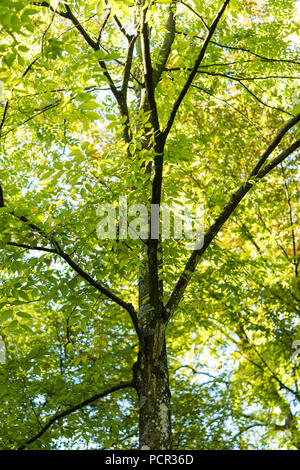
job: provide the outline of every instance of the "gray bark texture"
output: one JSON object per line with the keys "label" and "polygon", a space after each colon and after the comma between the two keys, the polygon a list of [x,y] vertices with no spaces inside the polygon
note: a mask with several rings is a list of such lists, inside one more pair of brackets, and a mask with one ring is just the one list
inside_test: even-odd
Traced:
{"label": "gray bark texture", "polygon": [[165,332],[167,322],[163,315],[162,294],[162,283],[160,283],[154,299],[150,289],[151,279],[149,272],[148,249],[144,248],[142,256],[144,261],[139,283],[139,348],[138,359],[134,367],[134,383],[137,391],[139,408],[139,449],[144,450],[167,450],[172,448],[171,411],[169,380]]}

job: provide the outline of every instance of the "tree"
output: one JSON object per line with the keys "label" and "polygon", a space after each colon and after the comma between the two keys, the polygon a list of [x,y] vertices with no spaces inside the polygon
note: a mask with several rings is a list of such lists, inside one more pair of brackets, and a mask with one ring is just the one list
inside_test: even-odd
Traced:
{"label": "tree", "polygon": [[[37,2],[7,0],[3,5],[2,78],[5,88],[1,132],[1,212],[2,284],[1,305],[2,333],[12,362],[3,368],[1,391],[3,395],[3,448],[47,447],[53,438],[57,447],[75,435],[104,447],[133,445],[138,411],[139,449],[172,449],[171,413],[168,358],[176,356],[178,370],[182,365],[190,335],[198,332],[197,320],[184,316],[187,306],[200,295],[198,286],[205,282],[203,309],[207,292],[212,300],[219,290],[218,268],[211,271],[210,286],[198,275],[208,258],[212,270],[216,259],[221,257],[218,236],[232,247],[230,239],[236,232],[235,213],[244,239],[259,247],[247,223],[257,215],[249,203],[256,201],[260,210],[269,211],[272,204],[266,197],[272,177],[278,182],[278,171],[292,171],[300,143],[296,133],[300,117],[297,107],[298,48],[294,40],[298,30],[294,1],[274,2],[242,2],[235,0],[220,2],[147,1]],[[119,220],[119,236],[101,240],[96,238],[96,209],[106,204],[115,205],[120,196],[127,196],[127,205],[138,204],[157,208],[175,199],[184,204],[206,203],[206,227],[202,245],[189,252],[181,240],[150,236],[156,230],[150,217],[148,234],[139,231],[134,239],[121,238],[123,220]],[[293,236],[292,265],[297,279],[299,262],[296,229],[290,219]],[[245,353],[245,335],[237,315],[230,319]],[[241,269],[244,256],[238,256],[225,266],[228,272]],[[99,400],[108,397],[114,405],[105,416]],[[252,315],[257,315],[257,305],[246,313],[245,324],[250,328]],[[241,284],[239,293],[245,304],[250,301]],[[202,304],[190,307],[198,319]],[[126,433],[117,432],[121,420]],[[254,288],[254,297],[259,304],[260,297]],[[222,304],[222,320],[228,307]],[[280,198],[275,198],[276,207],[280,207]]]}

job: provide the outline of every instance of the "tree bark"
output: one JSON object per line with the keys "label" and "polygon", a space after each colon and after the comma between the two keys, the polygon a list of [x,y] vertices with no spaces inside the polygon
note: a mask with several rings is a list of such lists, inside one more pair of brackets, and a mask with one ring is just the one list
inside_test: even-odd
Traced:
{"label": "tree bark", "polygon": [[168,368],[165,335],[165,325],[158,321],[155,326],[154,329],[150,328],[147,334],[143,335],[140,342],[138,360],[135,366],[135,383],[137,391],[139,404],[139,446],[140,450],[168,450],[172,448],[171,412]]}
{"label": "tree bark", "polygon": [[162,293],[162,285],[157,293],[155,302],[151,302],[149,266],[148,257],[148,250],[145,248],[142,255],[144,259],[143,267],[139,283],[139,348],[138,359],[134,367],[134,381],[138,396],[139,410],[139,448],[142,450],[168,450],[172,448],[171,411],[169,381],[168,363],[165,334],[167,322],[163,314]]}

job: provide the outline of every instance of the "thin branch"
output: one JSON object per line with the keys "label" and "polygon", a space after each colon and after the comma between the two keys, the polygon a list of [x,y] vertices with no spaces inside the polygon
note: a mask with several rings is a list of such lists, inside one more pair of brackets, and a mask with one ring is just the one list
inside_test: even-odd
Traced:
{"label": "thin branch", "polygon": [[277,246],[281,250],[288,262],[292,262],[291,261],[288,254],[287,253],[286,249],[279,243],[278,238],[272,230],[273,229],[270,229],[261,215],[259,207],[257,209],[257,214],[258,218],[263,225],[269,233],[273,240]]}
{"label": "thin branch", "polygon": [[[290,59],[284,59],[272,58],[259,54],[244,47],[240,46],[233,46],[222,44],[218,42],[211,40],[210,43],[218,47],[227,49],[232,50],[244,52],[248,53],[262,60],[267,62],[295,64],[296,65],[300,65],[300,62],[296,60]],[[176,34],[181,34],[185,36],[190,36],[186,33],[182,31],[175,31]],[[201,40],[205,39],[203,37],[196,35],[191,36],[194,38],[196,38]]]}
{"label": "thin branch", "polygon": [[56,15],[59,4],[59,1],[54,9],[53,7],[53,14],[51,18],[50,22],[43,34],[41,44],[41,53],[43,56],[44,48],[44,43],[46,35],[50,28],[54,20],[55,16]]}
{"label": "thin branch", "polygon": [[124,67],[123,78],[121,88],[121,94],[123,95],[125,102],[127,99],[127,95],[128,85],[131,73],[131,69],[133,56],[134,47],[137,37],[138,36],[132,36],[131,40],[129,43],[126,61]]}
{"label": "thin branch", "polygon": [[[72,11],[68,4],[64,3],[65,9],[66,7],[66,12],[57,11],[57,14],[71,21],[80,34],[81,34],[89,46],[95,51],[99,51],[99,46],[96,41],[94,41],[75,16]],[[99,59],[99,64],[103,70],[103,75],[107,78],[111,91],[115,97],[118,104],[120,108],[122,114],[128,117],[128,113],[127,106],[124,106],[124,102],[122,101],[120,92],[118,91],[104,61]],[[53,7],[47,2],[35,2],[35,4],[41,6],[46,7],[53,11]]]}
{"label": "thin branch", "polygon": [[105,18],[103,23],[100,29],[98,36],[97,41],[96,43],[98,47],[99,47],[101,39],[101,37],[106,25],[111,13],[111,11],[110,9],[106,17]]}
{"label": "thin branch", "polygon": [[173,106],[168,122],[164,131],[164,138],[166,139],[171,129],[178,110],[190,87],[201,63],[205,55],[206,50],[216,29],[219,22],[230,0],[225,0],[221,8],[217,14],[211,26],[202,46],[193,68],[189,75],[183,88]]}
{"label": "thin branch", "polygon": [[266,423],[256,423],[247,426],[238,432],[232,437],[231,442],[235,441],[240,435],[255,427],[266,427],[269,425]]}
{"label": "thin branch", "polygon": [[[290,116],[294,116],[293,114],[281,108],[270,105],[261,100],[258,96],[243,83],[243,81],[249,81],[262,80],[274,78],[287,79],[295,79],[298,77],[292,76],[280,76],[258,77],[239,77],[232,75],[227,74],[218,72],[211,72],[204,70],[198,70],[197,73],[212,76],[218,76],[230,79],[237,82],[257,101],[264,106],[274,110],[282,112]],[[173,68],[166,68],[166,70],[170,72],[172,71],[181,70],[180,67],[175,67]],[[191,70],[189,67],[187,70]]]}
{"label": "thin branch", "polygon": [[262,134],[261,129],[258,125],[249,119],[248,116],[241,111],[230,103],[229,101],[217,96],[216,96],[208,90],[204,88],[193,84],[190,86],[201,91],[207,94],[212,97],[216,100],[218,100],[224,103],[235,111],[239,114],[251,125],[257,129],[264,140],[266,141],[266,137]]}
{"label": "thin branch", "polygon": [[142,25],[141,38],[142,54],[144,74],[144,78],[146,91],[146,98],[148,102],[151,115],[151,123],[155,132],[159,132],[159,123],[156,102],[154,93],[153,72],[151,60],[150,44],[149,35],[149,28],[148,24],[145,19],[146,15],[146,10],[143,10],[142,17]]}
{"label": "thin branch", "polygon": [[[231,79],[237,81],[254,81],[259,80],[280,79],[296,80],[300,77],[289,75],[279,75],[257,76],[246,76],[244,75],[238,76],[222,72],[210,72],[202,69],[213,67],[225,66],[230,65],[243,65],[250,61],[245,61],[241,64],[237,64],[236,62],[226,63],[220,63],[200,65],[199,69],[197,73],[205,74],[213,76],[218,76]],[[190,67],[180,67],[178,66],[176,67],[165,68],[165,70],[169,72],[176,71],[190,71],[193,69]]]}
{"label": "thin branch", "polygon": [[237,225],[239,226],[242,232],[252,244],[255,248],[257,252],[261,257],[261,259],[265,262],[263,263],[269,264],[264,256],[263,252],[259,245],[257,243],[254,237],[247,226],[243,223],[241,224],[240,225],[239,220],[236,220]]}
{"label": "thin branch", "polygon": [[260,170],[267,159],[279,144],[288,131],[294,127],[300,120],[300,114],[299,112],[296,116],[291,119],[281,128],[272,142],[267,149],[262,155],[258,162],[254,167],[249,176],[249,178],[251,178],[256,175],[259,170]]}
{"label": "thin branch", "polygon": [[123,389],[130,388],[134,388],[134,385],[132,381],[126,381],[128,382],[123,382],[89,398],[76,405],[75,405],[60,413],[55,414],[42,428],[37,434],[28,440],[16,450],[23,450],[27,446],[34,442],[38,439],[57,421],[67,416],[72,413],[85,407],[99,399],[111,394],[116,391]]}
{"label": "thin branch", "polygon": [[225,383],[225,384],[229,385],[232,383],[229,381],[227,381],[221,377],[216,377],[213,375],[207,372],[199,371],[190,365],[188,364],[183,364],[185,365],[178,366],[175,370],[174,372],[177,373],[177,371],[183,368],[187,368],[191,370],[194,375],[204,375],[209,377],[213,380],[205,383],[213,382],[213,381]]}
{"label": "thin branch", "polygon": [[19,127],[25,124],[41,114],[59,105],[59,104],[62,100],[61,99],[57,100],[57,101],[46,106],[36,113],[18,124],[18,125],[8,130],[3,134],[2,135],[3,137],[7,135],[15,130]]}
{"label": "thin branch", "polygon": [[186,7],[196,15],[201,21],[207,30],[209,31],[209,29],[210,29],[208,25],[202,16],[189,5],[182,0],[180,0],[180,3]]}
{"label": "thin branch", "polygon": [[41,55],[37,57],[30,63],[22,74],[22,78],[24,78],[31,69],[33,66],[42,56]]}
{"label": "thin branch", "polygon": [[30,250],[42,251],[54,254],[57,254],[56,250],[50,248],[38,246],[33,246],[25,244],[14,242],[8,242],[7,245],[11,246],[18,247]]}
{"label": "thin branch", "polygon": [[299,76],[283,75],[270,75],[268,76],[258,76],[248,77],[244,76],[239,78],[240,80],[245,81],[252,81],[263,80],[276,79],[280,79],[295,80],[299,79]]}
{"label": "thin branch", "polygon": [[[23,216],[18,216],[14,211],[10,211],[10,214],[15,217],[19,220],[23,222],[34,231],[38,233],[52,245],[54,249],[50,251],[50,249],[44,249],[41,251],[46,251],[51,253],[56,254],[66,261],[69,266],[92,286],[111,300],[120,306],[128,312],[131,318],[133,324],[138,335],[139,335],[139,329],[137,316],[134,308],[132,304],[127,303],[104,286],[101,283],[94,279],[85,271],[63,250],[59,244],[52,235],[49,236],[45,231],[33,223],[31,223],[27,217]],[[2,205],[3,203],[3,191],[0,184],[0,200],[2,197]],[[24,248],[27,249],[36,249],[36,247],[32,247],[29,245],[25,245]],[[4,205],[0,206],[4,208]],[[17,246],[16,244],[13,246]]]}
{"label": "thin branch", "polygon": [[246,340],[249,345],[255,352],[265,367],[280,386],[280,388],[284,389],[292,394],[300,401],[300,397],[299,393],[298,393],[283,383],[281,380],[270,367],[257,349],[254,343],[251,342],[243,326],[239,325],[239,334]]}
{"label": "thin branch", "polygon": [[[135,81],[136,81],[138,85],[142,87],[143,85],[143,84],[130,70],[130,77]],[[126,64],[118,59],[114,59],[115,62],[119,65],[120,65],[125,68]],[[109,53],[108,49],[106,48],[102,45],[100,45],[101,48],[104,52]],[[134,37],[133,35],[132,38]],[[135,40],[137,39],[136,37]]]}
{"label": "thin branch", "polygon": [[[93,50],[97,51],[99,50],[99,46],[91,37],[78,20],[74,15],[68,4],[64,3],[67,13],[66,19],[67,17],[71,21]],[[128,116],[128,112],[121,99],[120,98],[120,94],[116,87],[104,61],[99,59],[99,64],[104,71],[103,72],[107,79],[112,92],[116,99],[122,113],[122,115]]]}
{"label": "thin branch", "polygon": [[276,107],[269,105],[261,100],[257,95],[252,92],[242,81],[243,80],[237,80],[243,87],[243,88],[261,104],[266,107],[282,112],[290,116],[294,116],[293,114],[281,108]]}
{"label": "thin branch", "polygon": [[95,280],[86,272],[65,252],[60,247],[56,241],[54,243],[57,249],[57,253],[66,261],[69,266],[91,285],[102,293],[111,300],[123,308],[129,313],[137,333],[139,332],[138,322],[137,318],[136,313],[132,304],[127,303],[108,289],[102,285],[102,284]]}
{"label": "thin branch", "polygon": [[7,114],[8,109],[9,105],[9,101],[7,99],[4,106],[4,108],[1,121],[0,126],[0,138],[1,136],[1,132],[3,125],[4,125]]}
{"label": "thin branch", "polygon": [[49,9],[54,13],[55,12],[60,16],[65,18],[69,18],[68,17],[67,13],[60,11],[56,9],[49,3],[45,1],[41,1],[43,2],[33,2],[33,5],[38,6],[45,7]]}
{"label": "thin branch", "polygon": [[65,8],[67,13],[66,12],[65,18],[69,19],[84,38],[87,43],[95,50],[97,50],[97,44],[91,37],[78,20],[73,13],[71,9],[67,3],[64,3]]}
{"label": "thin branch", "polygon": [[218,47],[244,52],[248,53],[264,61],[269,62],[273,62],[286,63],[291,64],[300,65],[300,62],[290,59],[280,59],[267,57],[250,50],[250,49],[240,46],[230,46],[218,43],[219,42],[212,41],[210,42]]}

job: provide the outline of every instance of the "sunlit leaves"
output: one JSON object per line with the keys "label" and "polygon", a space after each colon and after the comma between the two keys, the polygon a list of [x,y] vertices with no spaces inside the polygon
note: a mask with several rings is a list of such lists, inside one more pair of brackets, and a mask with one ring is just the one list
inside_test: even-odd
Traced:
{"label": "sunlit leaves", "polygon": [[[109,2],[73,0],[68,3],[85,32],[68,18],[62,2],[50,2],[56,11],[26,2],[6,0],[1,3],[1,78],[5,92],[1,110],[4,114],[5,99],[10,100],[1,127],[1,177],[5,207],[0,209],[0,240],[1,286],[0,311],[1,331],[7,347],[8,364],[0,367],[1,423],[1,448],[15,448],[33,435],[38,425],[36,415],[44,422],[57,412],[103,389],[109,383],[130,379],[139,346],[129,317],[80,276],[59,254],[56,243],[91,277],[116,292],[138,309],[138,286],[143,242],[138,239],[97,239],[97,207],[109,203],[117,210],[120,196],[127,196],[128,205],[148,201],[151,192],[154,134],[149,110],[139,109],[139,99],[144,92],[143,66],[137,41],[129,77],[126,106],[122,89],[129,36],[138,30],[139,13],[136,3],[130,0]],[[274,427],[284,420],[285,401],[293,407],[293,399],[274,377],[293,389],[300,368],[291,362],[291,341],[299,335],[298,307],[299,283],[297,278],[299,201],[297,153],[286,162],[287,169],[279,168],[254,188],[208,248],[177,311],[168,327],[168,348],[173,394],[175,448],[247,448],[253,444],[263,447],[294,447],[287,432],[277,436]],[[297,110],[298,47],[288,37],[294,21],[291,15],[295,2],[247,1],[233,0],[214,36],[190,89],[180,108],[165,148],[162,202],[205,204],[205,227],[209,226],[247,175],[289,113]],[[101,448],[115,445],[123,449],[137,447],[136,397],[129,391],[80,411],[50,429],[31,448]],[[203,43],[203,38],[222,2],[193,1],[177,6],[175,39],[166,66],[155,91],[161,129],[166,125],[174,102],[179,95]],[[164,299],[166,303],[188,257],[185,240],[166,239],[158,258],[163,261]],[[169,1],[145,2],[150,30],[152,65],[156,63],[163,42]],[[267,421],[264,431],[254,436],[246,432],[249,426]],[[281,147],[295,137],[293,130]]]}

